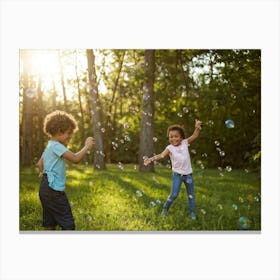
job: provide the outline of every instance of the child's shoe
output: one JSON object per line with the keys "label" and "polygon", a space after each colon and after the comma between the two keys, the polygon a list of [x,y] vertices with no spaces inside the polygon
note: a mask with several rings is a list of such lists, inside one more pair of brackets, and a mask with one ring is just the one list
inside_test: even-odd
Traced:
{"label": "child's shoe", "polygon": [[191,219],[194,220],[196,219],[196,214],[193,212],[191,212],[190,215]]}
{"label": "child's shoe", "polygon": [[163,209],[161,213],[161,216],[167,216],[167,211],[168,213],[167,209]]}

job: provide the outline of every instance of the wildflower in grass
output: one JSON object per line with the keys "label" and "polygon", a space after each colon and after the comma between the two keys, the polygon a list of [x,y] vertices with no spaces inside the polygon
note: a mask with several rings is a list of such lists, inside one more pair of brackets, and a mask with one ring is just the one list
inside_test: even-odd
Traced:
{"label": "wildflower in grass", "polygon": [[[164,213],[168,213],[167,212],[174,201],[177,197],[179,193],[182,182],[185,184],[186,190],[188,195],[189,209],[191,217],[195,217],[195,205],[194,184],[192,174],[192,168],[188,146],[199,136],[201,130],[201,126],[202,122],[196,119],[195,124],[195,129],[193,133],[189,138],[185,138],[185,132],[183,128],[179,125],[173,125],[167,128],[167,136],[169,140],[170,145],[168,145],[162,153],[154,156],[150,158],[144,157],[144,165],[148,165],[150,163],[161,159],[167,156],[169,156],[171,160],[173,174],[172,177],[172,188],[170,193],[163,207],[164,209]],[[195,151],[193,148],[192,152]]]}

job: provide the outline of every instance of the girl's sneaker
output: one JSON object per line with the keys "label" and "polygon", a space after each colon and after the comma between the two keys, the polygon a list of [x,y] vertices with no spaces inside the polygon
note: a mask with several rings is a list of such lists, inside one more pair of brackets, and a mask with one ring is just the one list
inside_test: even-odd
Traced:
{"label": "girl's sneaker", "polygon": [[191,212],[190,215],[191,219],[194,220],[196,219],[196,214],[193,212]]}
{"label": "girl's sneaker", "polygon": [[161,213],[161,216],[167,216],[167,211],[168,213],[167,209],[163,209]]}

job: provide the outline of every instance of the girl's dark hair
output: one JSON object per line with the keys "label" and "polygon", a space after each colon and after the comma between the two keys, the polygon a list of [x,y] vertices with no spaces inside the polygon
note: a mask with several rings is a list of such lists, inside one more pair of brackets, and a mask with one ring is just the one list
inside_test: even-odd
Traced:
{"label": "girl's dark hair", "polygon": [[185,132],[184,128],[180,125],[176,124],[169,126],[167,130],[167,137],[169,137],[170,130],[171,131],[178,131],[180,135],[184,140],[185,138]]}
{"label": "girl's dark hair", "polygon": [[49,136],[53,136],[57,134],[58,133],[63,133],[70,129],[74,132],[79,129],[78,128],[76,121],[72,115],[62,111],[57,110],[47,115],[44,120],[44,125],[43,129],[45,133]]}

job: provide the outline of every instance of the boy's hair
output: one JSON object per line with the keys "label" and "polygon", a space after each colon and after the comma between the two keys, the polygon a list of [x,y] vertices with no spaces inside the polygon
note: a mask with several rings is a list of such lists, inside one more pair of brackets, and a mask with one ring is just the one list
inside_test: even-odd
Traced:
{"label": "boy's hair", "polygon": [[76,121],[72,115],[62,111],[57,110],[47,115],[44,120],[44,125],[43,129],[45,133],[49,136],[53,136],[57,134],[58,133],[63,133],[67,131],[68,129],[72,129],[74,133],[78,128]]}
{"label": "boy's hair", "polygon": [[184,140],[185,138],[185,132],[184,128],[180,125],[176,124],[169,126],[167,130],[167,137],[169,137],[170,130],[171,131],[178,131],[180,135]]}

